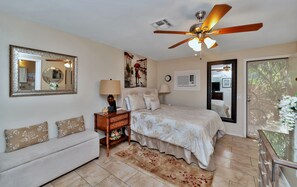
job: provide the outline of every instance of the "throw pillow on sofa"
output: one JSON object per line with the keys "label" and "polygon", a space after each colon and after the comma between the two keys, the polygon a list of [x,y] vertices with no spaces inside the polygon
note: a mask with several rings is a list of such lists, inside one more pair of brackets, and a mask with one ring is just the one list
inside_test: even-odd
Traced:
{"label": "throw pillow on sofa", "polygon": [[58,138],[59,138],[76,133],[80,132],[85,131],[85,127],[83,115],[79,117],[74,118],[58,121],[57,120],[56,124],[58,128]]}
{"label": "throw pillow on sofa", "polygon": [[48,135],[48,124],[47,122],[43,122],[43,123],[26,127],[15,129],[5,129],[4,131],[6,143],[6,148],[5,152],[10,152],[36,144],[47,141],[49,140]]}

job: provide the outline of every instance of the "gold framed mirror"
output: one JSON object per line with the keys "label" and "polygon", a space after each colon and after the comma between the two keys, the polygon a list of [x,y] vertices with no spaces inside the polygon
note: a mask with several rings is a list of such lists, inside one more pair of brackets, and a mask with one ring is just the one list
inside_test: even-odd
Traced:
{"label": "gold framed mirror", "polygon": [[77,57],[58,53],[45,51],[23,47],[15,46],[10,44],[10,97],[25,96],[43,95],[66,94],[77,94]]}

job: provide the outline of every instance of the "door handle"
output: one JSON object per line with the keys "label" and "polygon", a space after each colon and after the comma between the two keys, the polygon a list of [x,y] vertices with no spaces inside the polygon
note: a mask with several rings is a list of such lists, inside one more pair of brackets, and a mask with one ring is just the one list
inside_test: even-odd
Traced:
{"label": "door handle", "polygon": [[248,95],[247,100],[247,102],[250,102],[251,101],[250,96],[251,95]]}

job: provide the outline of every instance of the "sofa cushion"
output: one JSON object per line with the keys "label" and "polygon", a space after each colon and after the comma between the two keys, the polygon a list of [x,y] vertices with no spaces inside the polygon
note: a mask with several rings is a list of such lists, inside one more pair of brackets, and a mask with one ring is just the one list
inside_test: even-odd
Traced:
{"label": "sofa cushion", "polygon": [[48,124],[47,122],[43,122],[43,123],[26,127],[15,129],[5,129],[4,131],[6,143],[6,148],[5,152],[9,152],[24,148],[25,147],[43,142],[48,141]]}
{"label": "sofa cushion", "polygon": [[81,117],[74,118],[58,121],[56,122],[58,129],[58,138],[65,137],[63,136],[68,136],[68,135],[80,132],[85,131],[85,127],[84,120],[83,116],[79,116]]}
{"label": "sofa cushion", "polygon": [[[91,130],[86,130],[86,131],[67,136],[63,138],[58,138],[50,139],[50,141],[30,146],[13,152],[5,153],[0,153],[0,172],[2,172],[13,168],[39,158],[45,157],[48,155],[61,151],[68,148],[93,139],[99,137],[97,133]],[[98,147],[99,145],[99,140],[98,142]]]}

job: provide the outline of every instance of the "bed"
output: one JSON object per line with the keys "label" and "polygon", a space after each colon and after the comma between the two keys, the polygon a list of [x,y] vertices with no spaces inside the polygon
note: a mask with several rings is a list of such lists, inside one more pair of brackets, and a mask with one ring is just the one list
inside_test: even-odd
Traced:
{"label": "bed", "polygon": [[223,117],[230,118],[229,108],[225,103],[223,100],[219,100],[213,99],[211,101],[211,109],[215,111],[219,114],[219,116]]}
{"label": "bed", "polygon": [[[215,170],[213,155],[216,139],[222,137],[224,133],[224,126],[219,115],[215,112],[210,110],[187,107],[175,106],[161,105],[159,109],[152,111],[145,108],[131,111],[131,139],[140,143],[141,145],[156,149],[167,154],[171,154],[178,158],[182,158],[189,164],[193,162],[197,164],[202,168],[211,171]],[[122,106],[125,110],[125,99],[128,95],[135,94],[142,96],[145,92],[146,94],[153,93],[157,94],[157,89],[135,88],[131,88],[129,89],[123,89],[122,94]]]}

